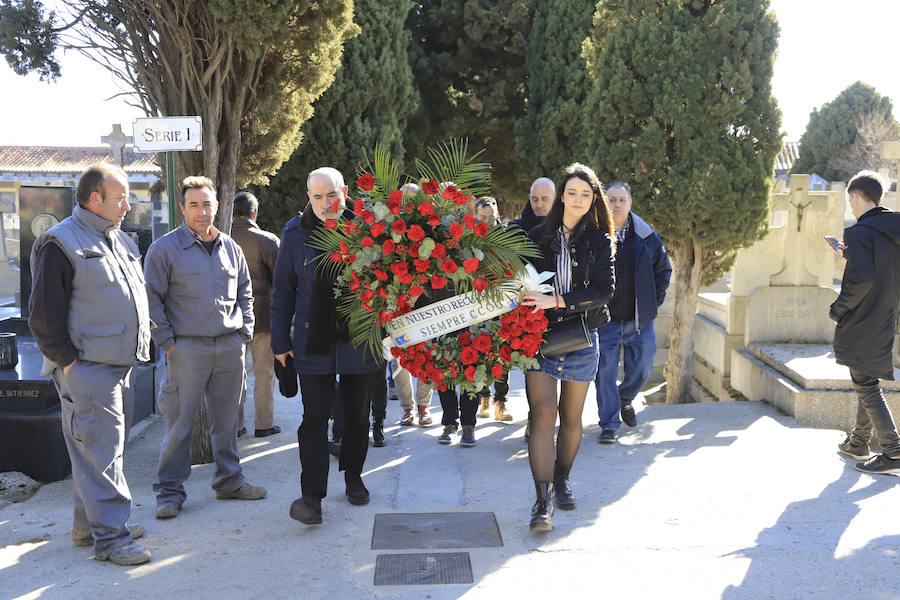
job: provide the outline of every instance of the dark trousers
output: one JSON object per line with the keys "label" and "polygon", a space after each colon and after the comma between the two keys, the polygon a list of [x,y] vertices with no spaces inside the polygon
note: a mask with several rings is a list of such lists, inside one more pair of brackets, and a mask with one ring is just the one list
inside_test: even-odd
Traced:
{"label": "dark trousers", "polygon": [[[509,389],[508,379],[509,375],[507,371],[498,381],[493,383],[494,389],[494,402],[505,402]],[[490,396],[490,388],[486,387],[478,394],[481,396]]]}
{"label": "dark trousers", "polygon": [[[387,384],[385,378],[380,378],[371,385],[367,392],[369,393],[368,402],[371,406],[371,413],[374,420],[384,420],[386,416],[387,398]],[[344,431],[344,421],[345,423],[343,404],[340,400],[341,395],[339,387],[336,393],[333,412],[332,434],[342,435]]]}
{"label": "dark trousers", "polygon": [[461,398],[457,396],[456,387],[449,388],[445,391],[439,391],[439,397],[443,413],[442,418],[442,424],[445,425],[453,424],[458,426],[460,420],[462,425],[469,425],[474,426],[476,422],[476,412],[479,404],[479,400],[475,394],[467,393],[463,394]]}
{"label": "dark trousers", "polygon": [[900,438],[890,410],[885,401],[878,378],[850,369],[850,374],[858,399],[858,406],[856,422],[851,434],[852,442],[857,445],[868,445],[874,432],[877,441],[886,455],[894,459],[900,458]]}
{"label": "dark trousers", "polygon": [[[301,466],[301,489],[304,494],[318,495],[321,499],[326,496],[329,461],[327,437],[327,424],[332,412],[336,393],[335,374],[321,375],[303,374],[300,378],[300,388],[304,409],[303,420],[298,429],[298,438]],[[383,380],[382,368],[368,373],[355,375],[340,375],[339,392],[344,418],[344,430],[339,469],[351,474],[361,474],[368,448],[368,427],[369,391],[379,378]]]}

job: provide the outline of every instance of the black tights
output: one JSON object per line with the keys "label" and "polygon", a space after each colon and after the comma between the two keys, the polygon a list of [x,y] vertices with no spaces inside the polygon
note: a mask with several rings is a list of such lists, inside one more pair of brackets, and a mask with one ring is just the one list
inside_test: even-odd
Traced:
{"label": "black tights", "polygon": [[[535,482],[553,482],[555,460],[565,466],[571,466],[579,448],[582,436],[582,415],[589,382],[577,382],[561,381],[561,389],[559,399],[557,404],[557,379],[542,372],[527,372],[526,377],[526,387],[531,413],[531,430],[528,443],[530,465]],[[560,424],[555,453],[553,438],[557,415],[559,414]]]}

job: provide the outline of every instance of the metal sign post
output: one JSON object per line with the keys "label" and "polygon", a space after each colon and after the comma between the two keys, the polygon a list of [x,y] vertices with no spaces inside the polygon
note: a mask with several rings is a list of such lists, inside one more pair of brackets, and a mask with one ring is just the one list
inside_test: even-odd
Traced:
{"label": "metal sign post", "polygon": [[169,230],[174,230],[176,219],[175,209],[176,197],[176,188],[174,178],[174,151],[202,151],[202,122],[200,116],[185,116],[179,117],[145,118],[135,119],[133,123],[134,139],[134,151],[146,153],[166,152],[166,162]]}

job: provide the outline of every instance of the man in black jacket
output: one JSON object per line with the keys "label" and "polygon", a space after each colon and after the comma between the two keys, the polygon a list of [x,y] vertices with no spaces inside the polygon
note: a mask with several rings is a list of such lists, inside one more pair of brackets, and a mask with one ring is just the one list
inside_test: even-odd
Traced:
{"label": "man in black jacket", "polygon": [[[856,426],[839,447],[841,453],[867,461],[856,463],[857,470],[874,474],[900,474],[900,439],[892,416],[879,386],[879,378],[893,380],[892,346],[897,323],[900,294],[900,215],[881,206],[884,186],[875,172],[863,171],[852,178],[847,187],[848,198],[857,224],[845,230],[843,254],[847,261],[839,296],[831,306],[830,315],[837,324],[834,339],[836,363],[848,366],[858,398]],[[883,453],[870,458],[868,445],[874,429]]]}
{"label": "man in black jacket", "polygon": [[555,197],[555,185],[553,181],[546,177],[540,177],[532,183],[529,194],[529,200],[526,204],[519,219],[511,221],[510,225],[518,227],[527,233],[542,223],[552,207]]}

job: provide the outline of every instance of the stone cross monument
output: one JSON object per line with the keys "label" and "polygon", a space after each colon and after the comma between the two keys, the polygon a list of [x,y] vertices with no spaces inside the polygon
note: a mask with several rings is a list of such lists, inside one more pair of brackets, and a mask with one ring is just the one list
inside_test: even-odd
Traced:
{"label": "stone cross monument", "polygon": [[125,135],[122,131],[120,124],[114,124],[111,133],[101,137],[101,143],[107,144],[111,147],[114,162],[118,167],[123,167],[123,149],[126,144],[133,143],[133,137]]}

